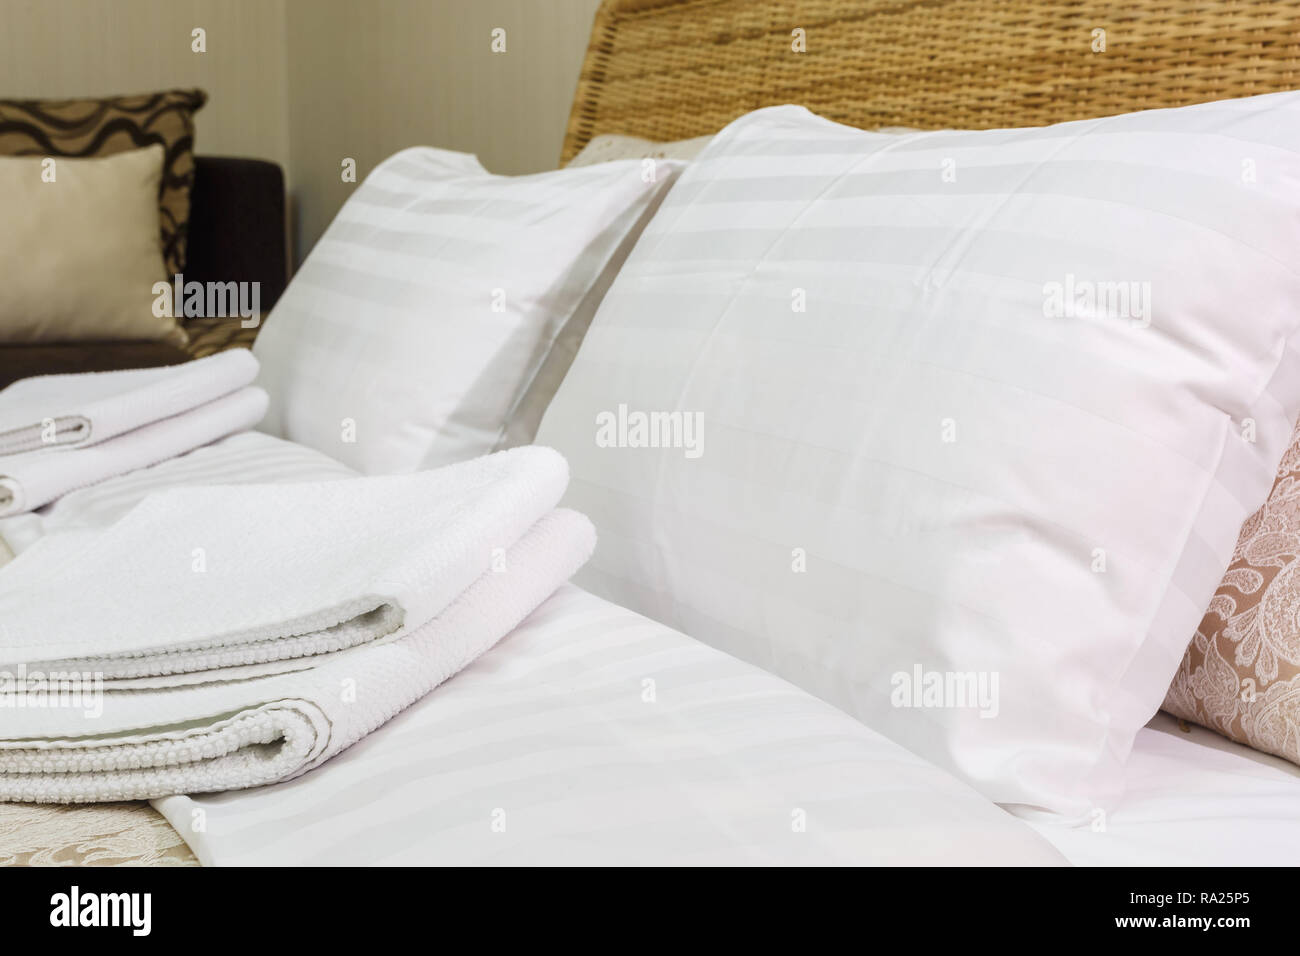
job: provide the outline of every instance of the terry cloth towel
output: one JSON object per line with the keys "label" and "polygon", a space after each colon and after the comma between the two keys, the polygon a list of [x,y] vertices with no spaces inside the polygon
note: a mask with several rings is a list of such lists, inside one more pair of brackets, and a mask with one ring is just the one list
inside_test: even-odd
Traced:
{"label": "terry cloth towel", "polygon": [[576,512],[554,509],[567,483],[567,466],[556,452],[531,446],[429,472],[284,485],[182,488],[156,493],[104,531],[65,531],[45,536],[0,572],[0,658],[7,683],[0,697],[0,776],[0,800],[50,802],[112,801],[255,786],[296,777],[357,741],[451,676],[509,632],[585,562],[595,544],[590,522]]}
{"label": "terry cloth towel", "polygon": [[32,511],[76,489],[164,461],[256,425],[267,412],[268,395],[259,387],[249,386],[189,410],[84,447],[59,450],[42,450],[0,457],[0,518]]}
{"label": "terry cloth towel", "polygon": [[192,409],[252,384],[258,372],[258,362],[248,349],[234,349],[176,366],[116,371],[37,376],[17,381],[0,391],[0,457],[41,450],[62,450],[93,445],[148,424]]}

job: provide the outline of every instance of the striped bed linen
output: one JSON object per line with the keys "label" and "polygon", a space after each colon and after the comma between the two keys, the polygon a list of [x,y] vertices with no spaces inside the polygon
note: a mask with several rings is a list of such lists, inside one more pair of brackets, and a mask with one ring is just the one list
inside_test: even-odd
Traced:
{"label": "striped bed linen", "polygon": [[833,708],[785,682],[572,585],[565,586],[497,647],[381,729],[311,773],[284,784],[258,789],[153,801],[206,865],[767,864],[1062,864],[1065,860],[1031,829],[957,781]]}

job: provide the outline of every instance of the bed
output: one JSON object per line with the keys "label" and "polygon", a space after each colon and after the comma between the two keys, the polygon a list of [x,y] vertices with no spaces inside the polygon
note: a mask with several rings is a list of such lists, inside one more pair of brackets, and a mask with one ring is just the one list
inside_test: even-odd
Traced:
{"label": "bed", "polygon": [[[537,862],[562,851],[574,862],[786,862],[853,862],[874,846],[874,862],[1000,862],[1030,864],[1124,865],[1241,863],[1291,862],[1289,848],[1300,844],[1300,769],[1159,714],[1140,735],[1127,769],[1128,796],[1103,826],[1065,828],[972,802],[961,786],[904,754],[875,749],[836,713],[800,691],[672,630],[571,586],[564,588],[497,649],[366,740],[306,777],[256,790],[60,812],[5,806],[11,836],[39,818],[41,846],[7,850],[8,859],[48,862],[317,863]],[[745,0],[605,0],[597,14],[565,138],[563,160],[571,159],[595,136],[615,132],[661,141],[708,135],[749,110],[794,101],[836,121],[867,128],[982,129],[1025,126],[1291,89],[1300,84],[1300,11],[1293,2],[1089,5],[962,0],[788,3]],[[123,479],[68,496],[42,516],[1,529],[16,552],[54,526],[105,523],[140,498],[149,483]],[[230,439],[148,479],[200,482],[223,472],[223,455],[259,460],[265,481],[306,473],[290,451]],[[735,693],[720,705],[685,693],[648,717],[639,679],[669,661],[685,689],[725,685]],[[889,766],[898,787],[864,816],[867,766]],[[534,822],[532,842],[492,826],[498,811]],[[820,846],[800,841],[801,819],[828,821]],[[600,653],[600,667],[576,667],[575,653]]]}
{"label": "bed", "polygon": [[[1288,865],[1300,836],[1300,768],[1159,713],[1140,734],[1129,762],[1125,801],[1100,828],[1030,818],[1024,823],[902,749],[880,748],[855,722],[789,684],[615,604],[568,584],[506,640],[440,689],[322,767],[288,783],[249,790],[88,807],[4,806],[0,825],[9,862],[98,865],[478,864],[543,862],[561,853],[568,862],[823,863],[993,863],[1032,865]],[[51,531],[108,525],[153,489],[218,480],[300,481],[343,472],[314,451],[248,432],[156,467],[70,494],[40,514],[0,522],[0,529],[20,552]],[[490,826],[496,810],[532,835],[524,840]],[[877,777],[884,767],[892,781],[882,800]],[[817,821],[806,842],[798,820]],[[646,675],[653,675],[655,694],[646,700]]]}

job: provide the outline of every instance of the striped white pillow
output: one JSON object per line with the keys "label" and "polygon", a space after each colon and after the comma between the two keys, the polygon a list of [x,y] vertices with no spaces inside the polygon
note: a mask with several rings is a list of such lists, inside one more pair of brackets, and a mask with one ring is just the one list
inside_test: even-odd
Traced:
{"label": "striped white pillow", "polygon": [[[311,253],[270,316],[253,349],[263,368],[258,382],[270,393],[271,407],[261,429],[317,449],[364,473],[406,472],[473,457],[501,445],[528,441],[603,293],[680,164],[632,161],[518,177],[492,176],[470,155],[422,147],[401,151],[379,165],[356,190]],[[562,355],[550,355],[556,340],[572,342]]]}
{"label": "striped white pillow", "polygon": [[1300,96],[1289,93],[1022,130],[875,135],[838,125],[794,106],[764,109],[732,123],[682,175],[608,294],[537,438],[567,454],[574,474],[567,502],[594,518],[602,541],[579,584],[789,678],[965,777],[992,799],[1087,817],[1115,801],[1134,734],[1154,713],[1229,559],[1242,519],[1263,500],[1299,409]]}

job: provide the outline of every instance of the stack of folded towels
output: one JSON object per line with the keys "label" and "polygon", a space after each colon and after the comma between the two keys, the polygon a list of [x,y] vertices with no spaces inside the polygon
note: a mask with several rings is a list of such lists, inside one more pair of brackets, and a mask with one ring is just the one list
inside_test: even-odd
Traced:
{"label": "stack of folded towels", "polygon": [[40,376],[17,381],[0,392],[0,518],[34,510],[74,490],[140,468],[146,467],[255,426],[267,412],[267,393],[252,385],[259,366],[249,350],[238,348],[179,366],[120,371]]}
{"label": "stack of folded towels", "polygon": [[[545,600],[589,558],[596,539],[590,521],[574,512],[556,508],[568,481],[567,464],[549,448],[524,447],[427,472],[277,484],[189,485],[155,491],[107,528],[60,530],[44,536],[0,570],[0,800],[51,802],[109,801],[249,787],[285,780],[306,772],[371,732],[482,654]],[[119,426],[131,419],[122,403],[98,418],[82,413],[89,436],[69,435],[63,450],[17,452],[62,457],[90,452],[86,437],[107,446],[155,425]],[[32,437],[10,427],[4,438],[20,447]],[[117,435],[106,438],[95,429],[110,420]],[[182,418],[220,399],[162,419]]]}

